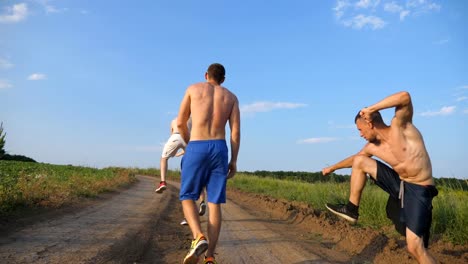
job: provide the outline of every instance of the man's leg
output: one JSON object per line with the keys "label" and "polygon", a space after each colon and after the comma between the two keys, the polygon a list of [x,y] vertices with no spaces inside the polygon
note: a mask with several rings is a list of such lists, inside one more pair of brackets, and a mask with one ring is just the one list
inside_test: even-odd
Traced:
{"label": "man's leg", "polygon": [[359,207],[362,192],[365,186],[367,179],[366,173],[375,179],[377,178],[377,164],[375,160],[366,156],[362,155],[358,155],[354,157],[350,182],[350,196],[349,201],[355,205]]}
{"label": "man's leg", "polygon": [[201,229],[200,222],[195,201],[191,200],[182,200],[182,204],[184,215],[187,221],[192,232],[193,238],[190,249],[183,261],[183,264],[193,264],[198,263],[199,256],[200,256],[207,250],[208,246],[208,242],[202,233]]}
{"label": "man's leg", "polygon": [[376,180],[377,164],[375,160],[363,155],[358,155],[354,157],[352,168],[352,172],[350,182],[350,194],[349,201],[346,205],[340,204],[336,205],[332,204],[326,204],[327,209],[336,215],[343,218],[348,221],[352,223],[356,223],[358,219],[359,215],[359,206],[361,195],[365,185],[367,179],[366,174],[370,174]]}
{"label": "man's leg", "polygon": [[415,257],[419,264],[420,263],[429,264],[436,263],[436,261],[433,257],[424,246],[423,240],[422,237],[419,237],[413,232],[408,228],[406,228],[406,238],[408,251]]}
{"label": "man's leg", "polygon": [[207,225],[207,228],[209,243],[208,249],[206,255],[208,257],[213,257],[219,236],[221,228],[222,215],[221,210],[221,205],[208,202],[209,213],[209,217]]}
{"label": "man's leg", "polygon": [[166,180],[167,169],[168,157],[161,157],[160,164],[160,168],[161,180],[159,185],[156,189],[155,192],[157,193],[161,193],[167,188],[166,185],[165,178]]}
{"label": "man's leg", "polygon": [[161,181],[165,181],[166,179],[167,170],[168,162],[168,158],[166,157],[162,157],[160,161],[160,171]]}
{"label": "man's leg", "polygon": [[195,201],[191,200],[183,200],[182,203],[183,210],[185,218],[187,221],[192,232],[193,236],[195,240],[200,234],[201,236],[202,232],[199,218],[197,206],[196,207]]}

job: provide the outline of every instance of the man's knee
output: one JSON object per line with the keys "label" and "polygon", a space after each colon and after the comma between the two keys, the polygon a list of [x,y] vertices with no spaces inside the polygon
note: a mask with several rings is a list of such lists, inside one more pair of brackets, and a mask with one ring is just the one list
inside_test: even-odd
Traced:
{"label": "man's knee", "polygon": [[372,159],[364,155],[356,155],[353,160],[352,168],[355,169],[359,169],[364,170],[366,166],[365,165],[370,161],[368,160],[372,160]]}

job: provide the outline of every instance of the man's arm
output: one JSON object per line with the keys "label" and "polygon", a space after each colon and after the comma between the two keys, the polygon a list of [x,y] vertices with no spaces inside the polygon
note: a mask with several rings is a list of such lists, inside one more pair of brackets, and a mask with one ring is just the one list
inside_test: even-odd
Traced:
{"label": "man's arm", "polygon": [[190,136],[187,125],[187,122],[190,116],[191,112],[190,105],[191,105],[190,92],[190,87],[189,87],[186,92],[182,101],[180,105],[179,112],[177,119],[177,124],[178,130],[185,142],[185,143],[189,143]]}
{"label": "man's arm", "polygon": [[232,178],[235,174],[237,170],[237,162],[238,154],[240,146],[240,113],[239,106],[237,98],[236,98],[229,118],[229,122],[231,134],[230,138],[231,150],[231,159],[229,163],[229,169],[227,179]]}
{"label": "man's arm", "polygon": [[377,111],[388,108],[395,107],[395,119],[400,125],[404,125],[406,123],[412,123],[413,112],[413,108],[410,95],[407,91],[403,91],[394,94],[387,97],[375,104],[361,110],[361,114],[367,121],[371,121],[371,114]]}
{"label": "man's arm", "polygon": [[334,172],[334,171],[339,169],[348,168],[352,167],[353,162],[355,157],[358,155],[365,155],[369,157],[373,155],[369,154],[367,150],[366,150],[369,143],[367,143],[363,149],[361,151],[354,155],[352,155],[337,163],[331,166],[322,169],[322,173],[323,175],[327,175]]}

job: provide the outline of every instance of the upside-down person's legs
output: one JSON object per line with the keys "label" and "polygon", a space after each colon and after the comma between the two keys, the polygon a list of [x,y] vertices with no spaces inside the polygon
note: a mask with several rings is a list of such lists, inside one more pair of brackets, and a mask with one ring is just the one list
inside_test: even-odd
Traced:
{"label": "upside-down person's legs", "polygon": [[425,264],[429,264],[436,263],[436,260],[434,258],[424,246],[423,238],[418,236],[408,228],[406,228],[406,238],[408,251],[415,257],[418,262],[418,263]]}
{"label": "upside-down person's legs", "polygon": [[207,257],[211,257],[215,255],[214,254],[216,246],[219,236],[221,228],[222,216],[221,209],[221,205],[208,202],[209,213],[209,217],[207,225],[207,229],[209,242],[209,246],[207,251],[206,254]]}
{"label": "upside-down person's legs", "polygon": [[350,194],[349,201],[355,205],[359,207],[362,192],[365,186],[367,179],[366,174],[370,174],[376,180],[377,170],[377,164],[375,160],[366,156],[362,155],[358,155],[354,157],[350,182]]}
{"label": "upside-down person's legs", "polygon": [[183,200],[182,203],[183,210],[185,218],[188,223],[193,235],[193,238],[195,239],[202,233],[199,216],[198,213],[198,209],[195,203],[195,201],[191,200]]}
{"label": "upside-down person's legs", "polygon": [[160,167],[161,181],[163,181],[163,183],[166,179],[167,170],[168,162],[168,158],[166,158],[162,157],[160,161]]}

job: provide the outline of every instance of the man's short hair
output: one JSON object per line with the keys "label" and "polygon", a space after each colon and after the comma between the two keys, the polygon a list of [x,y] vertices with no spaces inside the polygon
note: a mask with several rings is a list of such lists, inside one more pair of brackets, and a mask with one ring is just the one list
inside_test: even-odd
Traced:
{"label": "man's short hair", "polygon": [[[381,115],[379,111],[375,111],[377,112],[373,112],[371,116],[371,122],[374,123],[383,123],[383,120]],[[356,124],[357,120],[363,118],[360,114],[361,111],[359,111],[355,117],[355,122]]]}
{"label": "man's short hair", "polygon": [[208,68],[207,73],[209,77],[213,79],[220,84],[221,83],[224,81],[225,75],[225,70],[224,66],[218,63],[212,63]]}

